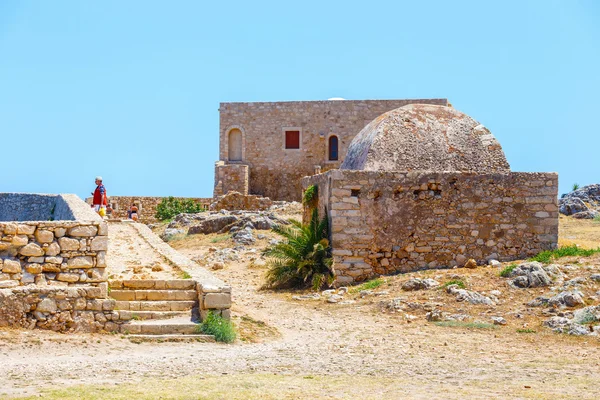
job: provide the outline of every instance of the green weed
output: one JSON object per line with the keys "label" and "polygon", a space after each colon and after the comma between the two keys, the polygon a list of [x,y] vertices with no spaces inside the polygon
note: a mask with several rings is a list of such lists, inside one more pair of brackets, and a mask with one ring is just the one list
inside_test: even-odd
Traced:
{"label": "green weed", "polygon": [[543,263],[549,263],[553,260],[564,257],[573,256],[579,256],[588,257],[600,252],[600,247],[595,249],[582,249],[575,245],[559,247],[558,249],[543,251],[537,254],[535,257],[531,258],[532,261],[537,261]]}
{"label": "green weed", "polygon": [[466,287],[465,283],[461,280],[456,279],[447,282],[442,285],[441,288],[446,288],[451,285],[456,285],[460,288],[463,289],[467,288]]}
{"label": "green weed", "polygon": [[519,333],[537,333],[537,331],[532,329],[516,329],[516,332]]}
{"label": "green weed", "polygon": [[232,322],[210,311],[202,323],[198,324],[196,329],[197,333],[201,333],[210,335],[214,335],[216,342],[232,343],[236,339],[237,335],[236,329]]}
{"label": "green weed", "polygon": [[350,293],[357,293],[364,290],[371,290],[379,287],[385,283],[386,281],[381,278],[378,278],[371,280],[364,283],[360,285],[352,287],[349,290]]}
{"label": "green weed", "polygon": [[181,274],[181,279],[191,279],[192,277],[188,272],[184,271]]}
{"label": "green weed", "polygon": [[511,264],[507,266],[498,274],[502,277],[509,277],[511,273],[517,266],[517,264]]}
{"label": "green weed", "polygon": [[219,235],[214,238],[212,238],[210,242],[213,243],[217,243],[225,241],[229,239],[230,237],[230,235],[228,234],[222,234],[224,235]]}

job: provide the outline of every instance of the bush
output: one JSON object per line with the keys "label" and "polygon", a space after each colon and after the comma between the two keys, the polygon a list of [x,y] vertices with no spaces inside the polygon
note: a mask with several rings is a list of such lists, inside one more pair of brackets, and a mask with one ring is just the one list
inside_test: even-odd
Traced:
{"label": "bush", "polygon": [[197,332],[210,335],[214,335],[216,342],[232,343],[236,339],[237,333],[235,327],[232,322],[210,311],[202,323],[198,325]]}
{"label": "bush", "polygon": [[197,213],[205,211],[202,205],[198,203],[191,199],[185,199],[181,200],[171,196],[167,198],[163,198],[156,208],[156,212],[155,216],[157,219],[162,221],[170,219],[179,214],[184,213]]}
{"label": "bush", "polygon": [[578,183],[574,183],[572,187],[572,190],[575,191],[579,189],[580,187]]}
{"label": "bush", "polygon": [[600,252],[600,247],[595,249],[582,249],[575,245],[566,246],[553,250],[549,250],[538,253],[535,257],[531,258],[532,261],[537,261],[543,263],[550,263],[551,260],[569,256],[579,256],[588,257]]}
{"label": "bush", "polygon": [[361,291],[366,290],[370,290],[375,289],[379,287],[385,283],[385,281],[381,278],[377,278],[372,280],[371,280],[357,286],[351,287],[349,291],[351,293],[358,293]]}
{"label": "bush", "polygon": [[323,285],[331,286],[334,280],[333,261],[330,254],[331,250],[328,239],[328,228],[327,219],[320,220],[317,209],[313,209],[310,223],[305,225],[295,220],[290,220],[291,225],[285,226],[276,225],[272,230],[286,239],[285,241],[266,249],[264,254],[270,258],[267,264],[269,268],[266,277],[268,287],[305,287],[310,286],[315,290],[319,290]]}
{"label": "bush", "polygon": [[456,285],[461,289],[465,289],[466,287],[465,283],[461,280],[452,280],[445,283],[440,287],[442,288],[446,288],[451,285]]}
{"label": "bush", "polygon": [[498,274],[502,277],[509,277],[511,273],[517,266],[517,264],[511,264],[507,266]]}
{"label": "bush", "polygon": [[302,201],[303,205],[308,206],[313,206],[316,201],[318,197],[318,187],[314,185],[310,185],[304,192]]}

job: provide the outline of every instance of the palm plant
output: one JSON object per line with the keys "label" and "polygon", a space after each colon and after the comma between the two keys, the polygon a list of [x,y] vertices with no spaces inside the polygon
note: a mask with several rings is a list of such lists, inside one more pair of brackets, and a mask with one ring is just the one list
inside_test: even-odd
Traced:
{"label": "palm plant", "polygon": [[328,225],[327,218],[320,220],[317,209],[313,209],[310,222],[306,225],[296,220],[290,220],[290,226],[277,225],[272,229],[286,240],[265,250],[264,254],[270,258],[268,264],[269,268],[266,277],[268,287],[305,287],[310,285],[315,291],[325,285],[331,286],[334,279],[333,260],[330,254],[331,250],[328,239]]}

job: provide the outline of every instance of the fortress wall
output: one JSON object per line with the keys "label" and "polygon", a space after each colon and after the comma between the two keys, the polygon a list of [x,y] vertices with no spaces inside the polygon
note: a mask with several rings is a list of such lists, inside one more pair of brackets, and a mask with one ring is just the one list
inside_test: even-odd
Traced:
{"label": "fortress wall", "polygon": [[[310,101],[247,103],[220,103],[220,160],[228,163],[229,153],[228,135],[231,129],[239,129],[242,133],[242,161],[230,164],[244,164],[249,166],[249,194],[261,195],[276,200],[299,201],[301,196],[300,179],[304,176],[314,175],[317,165],[322,172],[339,167],[345,156],[350,143],[360,130],[375,118],[388,111],[413,103],[448,105],[447,99],[419,99],[415,100]],[[286,127],[290,130],[300,130],[300,149],[284,149]],[[328,140],[331,135],[337,135],[339,140],[339,161],[328,161]],[[222,171],[225,176],[215,179],[215,189],[218,189],[219,181],[226,182],[226,176],[238,171]]]}
{"label": "fortress wall", "polygon": [[319,186],[319,208],[323,214],[326,206],[330,222],[331,241],[338,284],[362,281],[377,275],[431,268],[445,268],[463,265],[470,257],[481,263],[493,258],[502,261],[531,257],[541,251],[556,248],[558,237],[558,210],[557,206],[558,176],[554,173],[498,173],[494,174],[414,172],[380,172],[337,170],[320,175],[303,178],[303,189],[314,183]]}

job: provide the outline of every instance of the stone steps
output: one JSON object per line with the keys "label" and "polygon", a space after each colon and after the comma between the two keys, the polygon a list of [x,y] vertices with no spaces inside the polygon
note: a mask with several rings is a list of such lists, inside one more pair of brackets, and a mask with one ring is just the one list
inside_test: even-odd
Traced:
{"label": "stone steps", "polygon": [[111,289],[110,297],[118,301],[184,301],[197,300],[197,292],[194,290],[172,290],[168,289],[162,290],[154,290],[156,289],[148,290],[144,289],[134,290]]}
{"label": "stone steps", "polygon": [[174,279],[170,280],[109,280],[109,288],[112,290],[183,290],[195,290],[196,286],[196,282],[194,280],[184,279]]}
{"label": "stone steps", "polygon": [[116,301],[115,310],[120,311],[120,310],[133,311],[189,311],[198,305],[198,301]]}
{"label": "stone steps", "polygon": [[139,311],[121,310],[116,312],[118,312],[120,321],[143,320],[161,320],[170,319],[176,317],[190,317],[190,311]]}
{"label": "stone steps", "polygon": [[136,334],[131,334],[126,336],[129,340],[135,343],[150,342],[215,342],[215,339],[213,335],[195,334],[160,334],[156,335]]}
{"label": "stone steps", "polygon": [[189,315],[188,316],[173,318],[165,320],[147,320],[141,321],[133,320],[127,323],[121,325],[120,329],[121,333],[151,335],[159,335],[172,334],[189,335],[198,334],[197,330],[198,324],[194,323]]}

